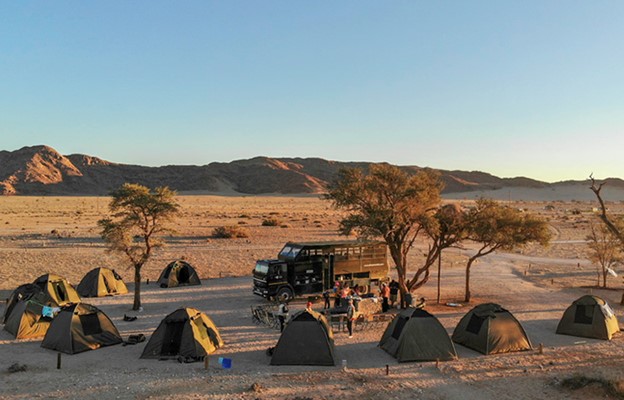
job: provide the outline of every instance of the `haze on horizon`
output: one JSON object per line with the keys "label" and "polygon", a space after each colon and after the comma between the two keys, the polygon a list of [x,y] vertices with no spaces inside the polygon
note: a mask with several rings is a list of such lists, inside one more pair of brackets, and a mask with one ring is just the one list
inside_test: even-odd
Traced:
{"label": "haze on horizon", "polygon": [[42,2],[3,2],[0,6],[1,91],[0,151],[40,144],[50,145],[63,154],[82,153],[121,163],[149,165],[186,164],[200,165],[264,155],[274,157],[317,157],[341,161],[386,161],[394,164],[428,166],[441,169],[479,170],[503,177],[525,176],[549,182],[586,179],[592,171],[597,178],[624,177],[624,160],[620,151],[624,142],[624,23],[624,3],[602,0],[594,2],[439,2],[409,1],[381,2],[361,0],[325,3],[229,1]]}

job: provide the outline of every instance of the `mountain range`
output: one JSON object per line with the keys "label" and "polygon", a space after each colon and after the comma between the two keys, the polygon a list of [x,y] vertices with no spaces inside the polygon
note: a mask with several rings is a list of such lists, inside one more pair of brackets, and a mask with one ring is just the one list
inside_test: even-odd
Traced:
{"label": "mountain range", "polygon": [[[341,168],[348,167],[367,168],[371,162],[341,162],[315,158],[280,158],[258,157],[225,163],[215,162],[200,166],[188,165],[174,165],[155,167],[114,163],[92,156],[80,154],[62,155],[50,146],[41,145],[25,147],[14,151],[0,151],[0,195],[105,195],[125,182],[137,183],[151,187],[167,186],[182,193],[241,195],[280,194],[288,195],[322,193]],[[548,183],[524,177],[510,178],[500,178],[485,172],[473,171],[453,171],[439,170],[445,185],[443,196],[455,198],[472,198],[481,196],[498,198],[517,197],[519,193],[552,193],[541,200],[584,200],[593,198],[586,181],[572,181]],[[609,178],[605,187],[620,199],[624,199],[624,181],[617,178]],[[422,167],[402,166],[407,172],[416,172]],[[569,193],[578,193],[574,188],[583,189],[582,195]]]}

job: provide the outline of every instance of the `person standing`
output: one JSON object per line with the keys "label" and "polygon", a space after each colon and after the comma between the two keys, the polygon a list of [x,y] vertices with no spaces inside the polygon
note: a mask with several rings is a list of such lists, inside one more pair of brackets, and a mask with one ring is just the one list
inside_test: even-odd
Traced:
{"label": "person standing", "polygon": [[349,338],[353,338],[353,324],[355,320],[356,315],[356,311],[352,299],[348,299],[347,314],[347,327],[349,334]]}
{"label": "person standing", "polygon": [[399,286],[398,281],[397,283],[394,279],[390,282],[389,286],[390,290],[390,307],[394,307],[398,297]]}
{"label": "person standing", "polygon": [[283,302],[279,304],[278,311],[278,318],[280,326],[280,332],[283,332],[285,322],[288,317],[288,313],[289,311],[287,305]]}
{"label": "person standing", "polygon": [[390,288],[384,283],[382,286],[381,292],[382,298],[382,312],[387,312],[389,308],[389,302],[388,304],[390,293]]}
{"label": "person standing", "polygon": [[334,303],[334,307],[337,308],[341,306],[341,302],[340,283],[337,281],[336,281],[333,289],[335,297]]}
{"label": "person standing", "polygon": [[340,294],[341,300],[341,304],[345,305],[345,307],[348,303],[347,302],[348,297],[351,295],[351,290],[347,284],[345,284],[345,286],[341,289]]}
{"label": "person standing", "polygon": [[323,292],[324,304],[324,309],[329,309],[330,307],[330,301],[331,291],[328,289]]}

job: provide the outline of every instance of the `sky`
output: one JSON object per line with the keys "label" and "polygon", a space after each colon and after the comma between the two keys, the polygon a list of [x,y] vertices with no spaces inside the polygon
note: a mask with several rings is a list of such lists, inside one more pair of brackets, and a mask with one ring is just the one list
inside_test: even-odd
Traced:
{"label": "sky", "polygon": [[343,161],[378,161],[451,170],[479,170],[503,177],[524,176],[550,182],[573,179],[624,177],[624,2],[617,0],[443,1],[342,1],[146,1],[0,1],[0,150],[15,150],[25,146],[46,144],[65,154],[84,153],[115,162],[156,166],[174,164],[197,165],[255,157],[315,157]]}

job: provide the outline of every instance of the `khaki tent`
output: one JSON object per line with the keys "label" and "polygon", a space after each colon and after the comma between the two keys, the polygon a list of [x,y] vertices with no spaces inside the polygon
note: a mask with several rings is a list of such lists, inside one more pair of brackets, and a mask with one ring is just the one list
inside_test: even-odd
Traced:
{"label": "khaki tent", "polygon": [[380,347],[393,356],[400,362],[418,361],[452,360],[458,358],[453,343],[445,329],[436,317],[422,309],[409,308],[400,312],[388,325],[379,343]]}
{"label": "khaki tent", "polygon": [[194,268],[189,263],[179,260],[171,263],[165,267],[158,280],[158,284],[163,288],[170,287],[194,285],[201,285],[201,282]]}
{"label": "khaki tent", "polygon": [[312,365],[331,366],[335,365],[333,333],[324,315],[320,314],[316,312],[303,310],[294,314],[289,320],[274,349],[270,364],[273,365]]}
{"label": "khaki tent", "polygon": [[6,323],[12,311],[16,304],[20,301],[25,301],[31,298],[38,293],[42,293],[42,289],[37,285],[29,283],[27,284],[21,285],[12,292],[6,303],[2,320],[2,323]]}
{"label": "khaki tent", "polygon": [[454,342],[482,353],[485,354],[493,354],[518,351],[531,350],[531,344],[522,326],[511,313],[497,304],[491,303],[485,303],[477,306],[467,313],[460,321],[454,331],[452,338]]}
{"label": "khaki tent", "polygon": [[566,309],[558,325],[556,333],[575,336],[593,338],[607,340],[611,340],[613,334],[620,330],[617,319],[613,311],[610,307],[602,298],[596,296],[586,295],[573,302],[571,306]]}
{"label": "khaki tent", "polygon": [[4,329],[13,335],[18,339],[28,339],[44,337],[53,318],[43,316],[43,310],[45,306],[56,306],[46,293],[39,292],[27,300],[22,300],[16,303],[12,311],[5,324]]}
{"label": "khaki tent", "polygon": [[106,268],[95,268],[87,273],[80,282],[77,288],[78,294],[83,297],[101,297],[128,293],[128,289],[120,276],[113,270]]}
{"label": "khaki tent", "polygon": [[180,308],[164,318],[152,335],[140,358],[154,358],[175,357],[179,356],[197,359],[212,353],[224,345],[217,328],[211,319],[205,314],[193,308]]}
{"label": "khaki tent", "polygon": [[100,310],[96,307],[85,303],[79,303],[63,307],[57,316],[53,319],[41,345],[44,348],[70,354],[78,353],[103,347],[122,343],[122,339],[117,329],[109,318]]}
{"label": "khaki tent", "polygon": [[80,302],[80,297],[74,288],[65,278],[52,274],[45,274],[36,279],[33,283],[37,285],[45,292],[59,305],[65,305],[71,303],[76,303]]}

